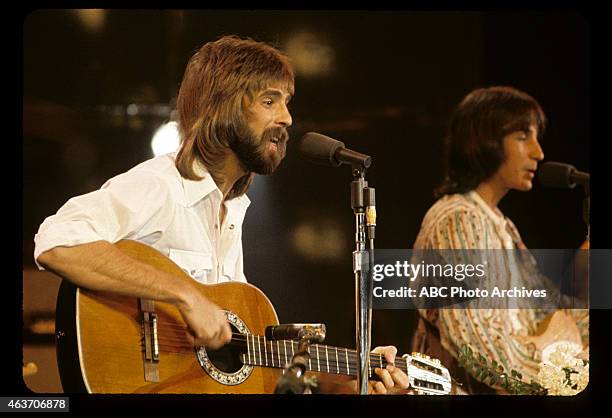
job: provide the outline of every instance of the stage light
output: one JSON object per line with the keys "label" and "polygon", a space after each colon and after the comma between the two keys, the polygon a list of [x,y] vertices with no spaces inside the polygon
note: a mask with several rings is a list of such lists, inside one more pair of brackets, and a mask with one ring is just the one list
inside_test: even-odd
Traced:
{"label": "stage light", "polygon": [[313,223],[306,221],[301,222],[295,227],[291,233],[291,240],[296,250],[306,258],[313,262],[336,262],[342,258],[349,251],[346,247],[346,242],[343,238],[343,232],[338,224],[333,220],[322,216],[317,217],[318,223]]}
{"label": "stage light", "polygon": [[128,116],[134,116],[138,114],[139,110],[138,105],[134,104],[129,104],[126,109],[126,112]]}
{"label": "stage light", "polygon": [[100,9],[78,9],[73,11],[78,17],[82,23],[89,31],[94,32],[98,32],[104,27],[106,19],[106,10]]}
{"label": "stage light", "polygon": [[180,143],[180,139],[178,131],[177,122],[171,121],[161,126],[155,133],[151,142],[151,147],[155,156],[161,155],[176,151]]}
{"label": "stage light", "polygon": [[335,52],[331,44],[323,36],[307,31],[303,31],[291,35],[286,42],[284,49],[292,60],[294,68],[299,76],[310,77],[329,76],[335,71]]}

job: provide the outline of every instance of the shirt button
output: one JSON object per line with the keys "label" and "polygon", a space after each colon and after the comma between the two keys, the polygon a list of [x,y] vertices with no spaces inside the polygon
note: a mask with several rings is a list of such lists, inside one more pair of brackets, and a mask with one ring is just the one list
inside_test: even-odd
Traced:
{"label": "shirt button", "polygon": [[231,224],[229,227],[230,230],[233,230],[235,226],[234,224]]}
{"label": "shirt button", "polygon": [[215,229],[218,229],[218,225],[216,223],[214,226]]}

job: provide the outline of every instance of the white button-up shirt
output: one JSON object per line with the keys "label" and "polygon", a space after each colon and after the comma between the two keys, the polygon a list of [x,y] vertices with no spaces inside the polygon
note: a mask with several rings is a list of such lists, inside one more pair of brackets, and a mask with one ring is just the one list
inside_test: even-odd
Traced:
{"label": "white button-up shirt", "polygon": [[[197,164],[196,171],[205,177],[199,181],[183,179],[174,164],[176,153],[171,153],[153,158],[138,165],[127,172],[110,179],[99,190],[70,199],[56,214],[45,219],[35,237],[35,261],[41,253],[58,246],[71,246],[103,240],[113,243],[123,239],[140,241],[153,247],[170,258],[198,282],[209,284],[232,280],[247,282],[243,271],[242,224],[250,201],[246,194],[225,202],[227,211],[223,226],[218,220],[223,197],[212,177],[203,166]],[[43,269],[37,261],[38,269]]]}

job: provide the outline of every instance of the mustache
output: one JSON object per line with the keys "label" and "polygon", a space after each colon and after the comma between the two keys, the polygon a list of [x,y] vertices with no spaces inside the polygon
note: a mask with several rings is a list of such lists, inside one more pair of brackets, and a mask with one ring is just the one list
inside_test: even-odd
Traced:
{"label": "mustache", "polygon": [[286,143],[289,139],[289,135],[286,128],[280,127],[274,127],[265,130],[262,135],[262,140],[267,141],[271,141],[274,137],[278,139],[279,143]]}

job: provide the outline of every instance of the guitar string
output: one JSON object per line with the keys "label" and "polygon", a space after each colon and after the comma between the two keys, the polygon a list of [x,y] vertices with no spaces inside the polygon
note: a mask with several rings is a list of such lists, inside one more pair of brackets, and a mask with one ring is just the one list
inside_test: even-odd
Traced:
{"label": "guitar string", "polygon": [[[344,375],[357,375],[357,363],[350,361],[349,364],[349,368],[350,374],[346,374],[345,367],[337,367],[331,363],[330,365],[328,373]],[[183,347],[170,347],[160,344],[159,348],[161,352],[191,355],[193,354],[193,348]],[[280,353],[277,355],[271,355],[267,358],[276,360],[276,366],[269,365],[264,367],[281,369],[287,364],[290,360]],[[263,356],[260,358],[255,358],[254,361],[246,363],[247,364],[257,366],[264,366],[264,360]],[[375,374],[376,365],[370,364],[369,375],[373,377],[373,373]],[[321,372],[325,372],[325,367],[320,370],[311,367],[309,371]],[[399,368],[406,372],[401,366],[396,366]],[[283,364],[280,367],[279,364]]]}
{"label": "guitar string", "polygon": [[[170,327],[180,331],[185,331],[189,332],[187,327],[181,325],[177,323],[173,323],[162,321],[157,321],[157,325],[163,325],[166,327]],[[254,337],[257,338],[257,335],[250,334],[232,333],[232,340],[244,342],[246,345],[246,335],[252,338]],[[177,334],[172,334],[166,333],[158,329],[158,337],[163,335],[170,338],[174,337],[181,341],[184,339]],[[345,349],[348,350],[349,355],[353,355],[357,356],[356,350],[352,349]],[[297,344],[299,342],[296,340],[284,340],[289,342],[293,342]],[[262,339],[259,343],[261,345],[262,341],[263,343],[263,335],[258,337]],[[265,342],[267,343],[271,341],[266,339]],[[339,349],[345,350],[343,347]],[[371,353],[376,355],[377,353]],[[401,359],[401,357],[397,357],[397,358]],[[318,345],[321,346],[326,346],[324,345]]]}
{"label": "guitar string", "polygon": [[168,327],[176,329],[188,329],[188,327],[178,322],[173,322],[163,321],[159,320],[159,316],[157,322],[158,326],[163,325],[164,327]]}
{"label": "guitar string", "polygon": [[[276,364],[283,364],[283,366],[277,366],[274,368],[283,368],[288,362],[289,364],[291,356],[285,356],[281,353],[271,353],[267,357],[254,355],[253,361],[247,363],[257,366],[263,366],[266,359],[275,360]],[[193,347],[185,346],[178,346],[159,343],[160,353],[167,352],[192,355],[195,349]],[[339,367],[332,363],[329,364],[329,373],[347,375],[346,371],[346,362]],[[349,361],[348,366],[349,371],[354,372],[349,374],[355,375],[358,368],[357,362],[353,359]],[[370,362],[369,369],[370,376],[374,372],[375,374],[375,369],[380,368],[379,364],[377,364]],[[314,371],[325,372],[325,367],[321,368],[310,367],[310,370]],[[401,363],[395,366],[406,373],[406,367]],[[386,362],[383,360],[383,366],[386,366]],[[275,367],[269,365],[265,367]]]}
{"label": "guitar string", "polygon": [[[179,323],[175,323],[164,321],[159,321],[158,319],[157,324],[162,325],[166,328],[170,328],[176,330],[189,332],[187,327]],[[246,339],[245,334],[236,333],[232,333],[232,340],[243,341],[246,345]],[[354,358],[350,360],[356,360],[358,355],[356,351],[351,349],[347,349],[349,358],[354,356]],[[173,337],[177,337],[177,342],[184,340],[178,335],[174,334]],[[383,367],[386,367],[387,361],[383,356]],[[158,330],[158,339],[160,335],[161,337],[162,331]],[[259,342],[258,347],[261,348],[261,342]],[[292,342],[296,340],[286,340]],[[371,353],[375,355],[379,353],[377,353]],[[247,334],[252,337],[252,334]],[[340,349],[345,350],[344,347]],[[264,340],[267,342],[270,340]],[[319,359],[323,358],[321,356]],[[265,347],[267,348],[267,344]],[[329,356],[328,359],[329,362]],[[349,365],[350,368],[350,362]]]}
{"label": "guitar string", "polygon": [[[382,361],[384,367],[389,364],[384,355],[378,353],[370,352],[371,357],[370,364],[380,364],[379,360],[375,357],[380,357]],[[353,363],[357,364],[358,354],[356,350],[350,349],[340,348],[340,350],[346,350],[349,360],[349,365]],[[246,336],[243,334],[233,334],[232,341],[238,341],[246,343]],[[402,363],[405,363],[405,358],[401,357],[395,357],[395,363],[397,363],[398,367],[402,367]],[[318,344],[310,344],[311,350],[313,346],[319,347],[333,347],[333,346]],[[313,356],[314,353],[310,353],[312,359],[318,357],[320,360],[326,358],[325,356]],[[298,344],[298,342],[294,340],[284,340],[292,344]],[[327,355],[327,362],[331,358],[333,363],[333,357]],[[253,343],[249,342],[249,346]],[[344,364],[347,362],[343,360]],[[270,342],[267,339],[266,342]],[[374,361],[371,360],[374,358]]]}
{"label": "guitar string", "polygon": [[[177,343],[179,347],[187,347],[189,345],[179,344],[185,342],[185,338],[172,338],[175,337],[162,332],[158,331],[158,341],[161,343],[166,343],[170,345],[173,343]],[[371,357],[371,362],[379,367],[382,360],[382,366],[386,367],[389,363],[383,355],[380,360],[381,354],[372,352],[373,362]],[[231,343],[246,344],[246,335],[242,334],[233,333]],[[357,353],[355,350],[340,348],[342,350],[346,350],[349,358],[349,367],[352,362],[356,363],[357,357]],[[260,350],[263,341],[263,336],[262,339],[258,343],[251,338],[249,345],[257,346]],[[270,342],[270,352],[272,355],[274,351],[274,347],[271,341],[266,340],[265,350],[267,350],[268,344],[266,343]],[[401,357],[396,357],[395,363],[401,366],[404,359]],[[292,345],[292,352],[295,352],[293,345],[298,343],[297,341],[291,340],[284,340]],[[330,356],[318,356],[319,360],[326,358],[329,363]],[[327,345],[314,344],[310,346],[325,347]],[[258,357],[265,360],[266,356],[260,355]],[[283,357],[281,353],[279,357]],[[332,363],[334,361],[332,356]]]}
{"label": "guitar string", "polygon": [[[282,353],[272,353],[264,359],[261,355],[258,359],[255,355],[254,361],[248,363],[257,366],[264,366],[264,362],[267,358],[274,359],[279,366],[268,366],[266,363],[266,367],[279,368],[283,368],[289,361],[288,357],[282,355]],[[328,373],[344,375],[357,375],[357,363],[354,361],[349,361],[349,373],[345,373],[345,367],[334,367],[333,363],[329,366]],[[164,352],[171,352],[179,354],[185,354],[192,355],[194,349],[187,346],[177,347],[160,344],[160,350]],[[368,372],[370,377],[377,377],[376,372],[377,365],[370,363]],[[406,369],[404,365],[400,363],[397,367],[406,373]],[[311,367],[310,370],[314,371],[325,372],[324,370],[319,370]]]}
{"label": "guitar string", "polygon": [[[158,343],[170,346],[174,344],[178,347],[191,347],[185,339],[172,338],[163,333],[158,333]],[[238,345],[242,346],[246,345],[246,338],[240,338],[245,336],[241,334],[234,334],[234,336],[228,344],[233,345]],[[370,363],[380,365],[381,360],[384,366],[389,363],[383,355],[381,358],[381,354],[372,352],[371,354],[374,359],[375,360]],[[340,350],[345,350],[351,362],[356,362],[357,354],[355,350],[340,348]],[[282,351],[280,354],[274,352],[274,345],[272,341],[266,340],[266,346],[265,351],[270,347],[270,355],[278,355],[282,357]],[[257,349],[261,349],[262,340],[261,339],[257,345],[255,340],[251,339],[249,342],[249,347],[258,345]],[[283,340],[286,342],[290,342],[292,353],[296,351],[294,346],[298,342],[291,340]],[[326,347],[325,345],[317,344],[313,344],[311,347],[315,346],[315,349],[319,347]],[[264,355],[259,355],[255,356],[265,360],[266,356]],[[321,355],[319,359],[327,358],[327,361],[329,361],[330,356],[325,357]],[[398,359],[403,360],[401,357],[396,357],[396,363]],[[267,344],[270,341],[270,345]]]}
{"label": "guitar string", "polygon": [[[179,344],[185,340],[176,334],[170,335],[159,330],[158,331],[158,338],[165,338],[165,342],[172,344],[173,343],[178,343],[178,347],[182,349],[189,346]],[[347,350],[344,357],[348,357],[349,361],[349,370],[353,364],[356,368],[358,355],[357,350],[340,348],[342,350]],[[173,323],[165,321],[157,321],[157,325],[162,325],[166,328],[174,328],[174,330],[185,331],[189,332],[187,327],[178,323]],[[232,342],[247,344],[246,336],[248,334],[233,333],[232,336]],[[396,357],[395,362],[391,363],[406,373],[407,368],[404,357]],[[381,359],[377,359],[375,355],[380,357],[379,353],[375,353],[371,352],[370,367],[379,368],[381,367]],[[262,340],[266,342],[265,349],[268,347],[267,343],[270,342],[271,357],[275,348],[270,340]],[[383,355],[382,360],[382,368],[386,368],[389,363]],[[280,352],[273,358],[276,360],[282,359],[284,357]],[[336,360],[343,365],[338,368],[343,369],[346,364],[346,361]],[[267,357],[259,355],[260,359],[264,362]],[[286,342],[295,343],[299,343],[294,340],[285,340]],[[258,341],[257,345],[260,350],[262,341]],[[248,333],[249,337],[258,337]],[[323,359],[323,356],[318,356],[319,360]],[[257,358],[258,357],[254,352],[253,356]],[[321,347],[325,347],[325,345],[316,345]],[[330,360],[328,355],[327,362],[329,363]],[[334,365],[330,364],[330,369]],[[253,343],[253,347],[255,348],[255,343]],[[315,370],[314,366],[311,370]],[[334,346],[326,346],[330,347]]]}
{"label": "guitar string", "polygon": [[[178,343],[177,347],[182,349],[188,347],[179,343],[186,341],[176,334],[170,335],[159,330],[158,331],[158,340],[163,339],[165,343],[169,343],[170,346],[173,343]],[[357,364],[358,353],[354,350],[341,348],[341,350],[346,350],[347,352],[345,356],[349,358],[349,370],[352,364]],[[188,331],[188,328],[177,323],[172,323],[164,321],[157,321],[158,325],[164,325],[164,328],[170,327],[181,331]],[[389,363],[383,355],[382,360],[374,357],[374,361],[370,360],[370,367],[380,367],[385,368]],[[232,336],[232,342],[238,342],[246,344],[247,342],[245,334],[233,333]],[[396,357],[396,361],[392,364],[404,371],[405,371],[404,359],[401,357]],[[275,348],[270,341],[271,357]],[[278,353],[279,354],[273,358],[276,360],[282,358],[282,354]],[[258,356],[264,361],[268,356],[263,356]],[[258,341],[257,346],[261,349],[261,341]],[[377,353],[370,353],[374,356],[381,356]],[[294,340],[284,340],[293,344]],[[324,356],[318,356],[320,361]],[[329,364],[329,355],[326,360]],[[253,337],[252,333],[247,335]],[[255,353],[253,357],[258,357]],[[346,365],[345,360],[342,364]],[[264,347],[267,349],[267,343]],[[255,343],[252,344],[255,348]],[[270,340],[263,340],[267,342]],[[324,345],[319,345],[325,347]]]}
{"label": "guitar string", "polygon": [[[168,341],[171,341],[179,343],[184,341],[184,338],[179,335],[166,333],[161,330],[158,330],[158,338],[164,338]],[[157,321],[157,325],[163,325],[165,329],[170,328],[176,330],[189,332],[187,327],[176,323],[172,323],[164,321]],[[246,338],[245,334],[233,333],[232,336],[232,340],[240,341],[246,344]],[[355,350],[346,349],[348,352],[348,357],[352,360],[356,361],[357,354]],[[387,363],[386,359],[383,359],[383,367],[386,367]],[[259,341],[256,347],[261,348],[261,341]],[[293,343],[294,341],[297,345],[297,341],[293,340],[284,340]],[[319,360],[323,358],[323,356],[318,356]],[[265,340],[266,344],[270,340]],[[267,344],[263,346],[267,349]],[[272,352],[275,347],[271,347]],[[327,357],[327,361],[329,362],[329,357]],[[254,337],[250,333],[249,336]],[[375,355],[379,353],[371,353]],[[345,350],[343,347],[341,350]]]}
{"label": "guitar string", "polygon": [[[168,338],[162,335],[158,335],[158,344],[165,346],[173,346],[193,350],[193,347],[185,343],[185,339],[176,339]],[[267,343],[264,351],[268,351],[269,348],[270,355],[255,354],[254,357],[259,358],[263,361],[267,358],[281,358],[285,356],[282,353],[274,352],[274,346],[271,341],[269,346]],[[383,355],[382,360],[379,353],[371,353],[372,356],[370,362],[372,367],[381,367],[381,362],[384,369],[389,363]],[[341,348],[339,350],[346,350],[348,355],[343,357],[349,357],[349,366],[357,363],[357,353],[353,350]],[[310,357],[325,361],[330,364],[330,368],[333,366],[337,368],[334,364],[336,357],[320,355],[315,357],[313,352]],[[234,339],[229,344],[244,346],[247,342]],[[397,367],[402,367],[402,362],[397,360],[405,360],[400,357],[396,357]],[[345,365],[346,360],[338,358],[337,363]],[[291,349],[293,354],[297,349],[294,345]],[[258,346],[254,344],[257,349],[261,349],[261,341]],[[284,340],[292,344],[296,344],[291,340]],[[324,347],[326,346],[317,344],[316,347]],[[286,357],[292,357],[293,355]]]}

